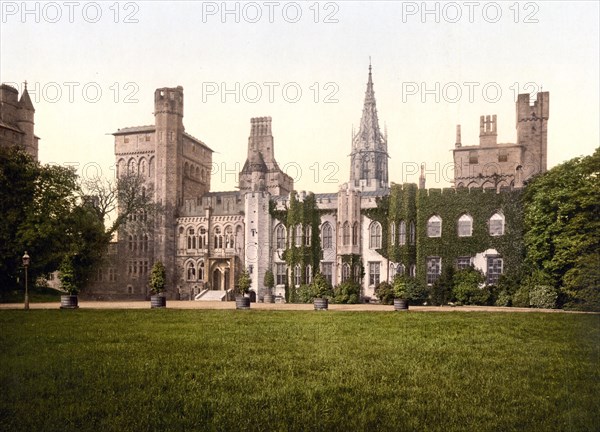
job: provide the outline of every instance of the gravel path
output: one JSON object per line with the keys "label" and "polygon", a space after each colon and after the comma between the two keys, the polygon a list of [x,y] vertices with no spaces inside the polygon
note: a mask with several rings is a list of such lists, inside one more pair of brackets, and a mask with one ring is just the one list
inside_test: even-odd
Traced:
{"label": "gravel path", "polygon": [[[410,311],[427,312],[516,312],[524,313],[531,312],[562,313],[591,313],[587,312],[567,311],[556,309],[542,309],[507,307],[465,306],[410,306]],[[80,309],[150,309],[150,301],[79,301]],[[235,309],[235,302],[221,302],[185,301],[167,300],[167,308],[172,309]],[[393,311],[393,306],[368,304],[343,305],[339,304],[329,304],[329,311],[357,311],[388,312]],[[313,304],[286,304],[252,303],[251,309],[262,310],[313,310]],[[30,309],[59,309],[60,303],[30,303]],[[17,303],[5,303],[0,305],[0,309],[23,309],[23,304]]]}

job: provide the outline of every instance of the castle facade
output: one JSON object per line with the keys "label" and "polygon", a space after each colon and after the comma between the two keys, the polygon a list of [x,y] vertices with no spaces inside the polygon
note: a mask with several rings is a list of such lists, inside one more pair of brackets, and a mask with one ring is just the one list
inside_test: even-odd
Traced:
{"label": "castle facade", "polygon": [[150,231],[138,231],[130,226],[119,233],[119,241],[111,246],[106,266],[100,269],[88,295],[101,298],[145,298],[149,295],[148,278],[152,264],[159,259],[165,264],[168,280],[168,294],[170,298],[224,300],[235,287],[238,274],[246,268],[252,277],[252,297],[259,300],[266,294],[263,281],[266,270],[271,270],[275,277],[275,295],[282,300],[286,288],[308,283],[320,271],[334,286],[350,278],[361,283],[363,299],[374,298],[374,290],[381,281],[391,281],[397,273],[409,274],[430,285],[440,276],[443,265],[461,268],[473,265],[483,271],[489,284],[496,283],[500,275],[517,270],[524,254],[522,224],[521,187],[532,175],[546,170],[546,148],[549,94],[540,92],[532,105],[528,95],[519,95],[517,102],[517,143],[503,144],[496,143],[496,116],[481,117],[480,145],[462,146],[459,125],[454,153],[455,169],[454,188],[426,189],[423,174],[419,184],[397,185],[389,182],[387,135],[380,131],[372,74],[370,65],[359,131],[352,137],[349,180],[335,192],[319,194],[294,191],[293,180],[277,165],[271,117],[251,118],[246,161],[240,174],[238,191],[210,192],[212,150],[207,144],[187,133],[183,125],[184,100],[182,87],[157,89],[155,93],[153,125],[123,128],[114,132],[117,173],[136,172],[145,178],[159,203],[166,209],[152,224]]}

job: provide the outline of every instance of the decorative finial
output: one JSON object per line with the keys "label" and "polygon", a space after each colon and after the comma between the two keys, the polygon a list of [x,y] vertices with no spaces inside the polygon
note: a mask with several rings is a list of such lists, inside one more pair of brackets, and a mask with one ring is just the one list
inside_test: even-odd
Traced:
{"label": "decorative finial", "polygon": [[24,89],[26,92],[27,88],[27,83],[28,85],[27,80],[25,80],[24,83]]}
{"label": "decorative finial", "polygon": [[369,73],[371,73],[371,67],[372,69],[371,62],[371,56],[369,56]]}

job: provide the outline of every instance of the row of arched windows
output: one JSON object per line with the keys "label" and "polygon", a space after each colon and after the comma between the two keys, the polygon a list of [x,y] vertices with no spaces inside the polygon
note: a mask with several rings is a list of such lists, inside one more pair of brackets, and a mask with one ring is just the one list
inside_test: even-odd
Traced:
{"label": "row of arched windows", "polygon": [[359,237],[359,227],[358,222],[354,222],[351,227],[347,220],[342,226],[342,245],[347,246],[351,244],[354,246],[358,245]]}
{"label": "row of arched windows", "polygon": [[208,171],[196,165],[186,161],[184,165],[184,175],[187,177],[192,178],[206,182],[208,175]]}
{"label": "row of arched windows", "polygon": [[395,263],[391,262],[389,265],[389,277],[390,281],[394,279],[396,275],[400,276],[405,275],[408,269],[408,276],[416,277],[416,264],[411,264],[407,269],[405,265],[401,263]]}
{"label": "row of arched windows", "polygon": [[209,241],[212,242],[211,246],[215,249],[233,249],[237,246],[242,247],[241,243],[243,239],[242,228],[241,226],[226,225],[225,227],[217,226],[213,227],[212,233],[209,238],[208,229],[204,226],[183,228],[185,227],[179,227],[179,249],[186,249],[190,250],[205,249],[209,248]]}
{"label": "row of arched windows", "polygon": [[[497,212],[491,216],[488,222],[488,227],[489,235],[494,236],[499,236],[504,234],[505,224],[505,219],[503,213]],[[472,236],[473,228],[473,217],[468,214],[462,214],[457,221],[457,233],[459,237],[468,237]],[[442,221],[441,217],[437,215],[432,215],[427,222],[427,237],[441,237],[442,231]]]}
{"label": "row of arched windows", "polygon": [[[298,247],[303,246],[310,246],[311,242],[312,230],[311,226],[307,225],[297,225],[290,228],[290,229],[294,234],[294,245]],[[333,227],[326,221],[321,227],[321,247],[324,249],[329,249],[333,247]],[[286,229],[283,224],[278,224],[275,229],[275,241],[277,249],[285,249],[287,242]]]}
{"label": "row of arched windows", "polygon": [[135,158],[131,157],[127,162],[125,159],[119,159],[116,166],[117,170],[117,176],[123,175],[126,173],[133,174],[137,174],[144,177],[150,177],[154,175],[154,157],[149,157],[147,160],[145,157]]}
{"label": "row of arched windows", "polygon": [[190,260],[185,264],[185,268],[186,280],[191,282],[196,281],[204,281],[204,261],[200,260],[196,262]]}

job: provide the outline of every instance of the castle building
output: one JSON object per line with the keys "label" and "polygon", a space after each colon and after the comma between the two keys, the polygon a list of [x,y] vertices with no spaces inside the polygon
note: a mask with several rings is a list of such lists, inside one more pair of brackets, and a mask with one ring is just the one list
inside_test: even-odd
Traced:
{"label": "castle building", "polygon": [[[223,301],[235,287],[240,271],[247,269],[252,279],[251,296],[259,301],[266,293],[263,283],[265,272],[271,269],[275,278],[275,295],[282,300],[288,288],[310,283],[317,272],[321,272],[333,286],[350,279],[359,282],[364,300],[373,299],[376,286],[383,281],[390,281],[398,274],[409,274],[428,284],[435,282],[444,266],[462,268],[473,265],[485,272],[487,283],[495,284],[501,274],[518,270],[523,252],[521,186],[533,173],[525,167],[534,166],[540,171],[546,170],[546,141],[549,93],[539,93],[536,103],[529,105],[529,95],[520,95],[517,104],[517,144],[496,144],[496,116],[482,118],[479,146],[462,146],[458,127],[454,158],[457,168],[453,188],[426,189],[423,174],[418,185],[389,183],[387,136],[380,129],[370,65],[359,131],[352,136],[349,179],[336,192],[316,194],[295,191],[292,178],[282,172],[276,161],[271,117],[251,118],[247,150],[247,158],[239,177],[239,187],[237,191],[210,192],[210,172],[213,152],[206,144],[185,132],[183,124],[183,91],[182,87],[157,89],[155,93],[154,125],[119,129],[114,133],[117,173],[136,172],[145,178],[156,200],[165,210],[151,225],[151,231],[140,231],[133,222],[120,232],[118,243],[111,245],[106,267],[99,269],[97,280],[86,294],[102,298],[143,298],[149,296],[148,283],[149,270],[155,261],[162,260],[167,270],[169,296],[174,298]],[[137,215],[144,223],[147,215]]]}
{"label": "castle building", "polygon": [[457,125],[455,148],[453,150],[455,169],[455,176],[454,183],[456,187],[481,187],[485,188],[522,187],[524,182],[536,174],[545,172],[547,168],[547,127],[549,116],[549,92],[539,92],[533,104],[530,104],[530,94],[519,94],[516,105],[516,117],[517,143],[497,143],[497,115],[480,116],[480,126],[479,145],[463,146],[461,142],[461,125]]}
{"label": "castle building", "polygon": [[34,132],[34,117],[35,111],[25,83],[24,89],[19,100],[17,89],[6,84],[0,85],[0,147],[18,147],[29,153],[37,162],[38,158],[38,143],[39,139]]}

